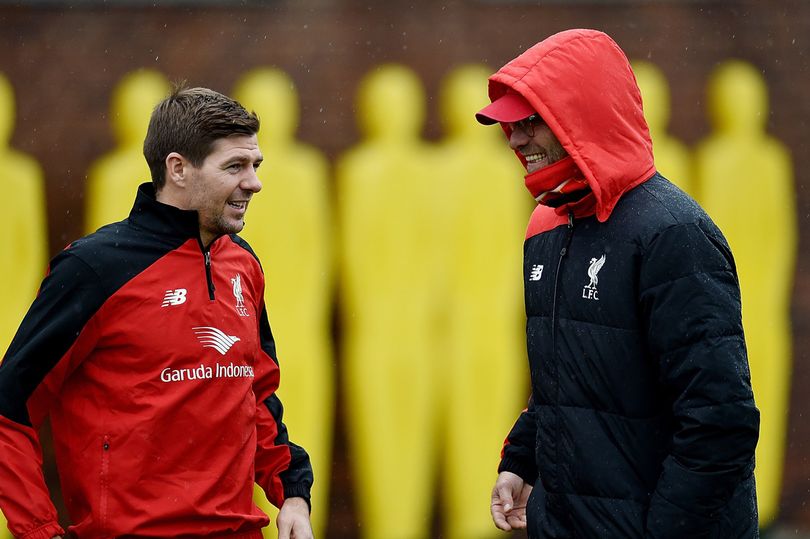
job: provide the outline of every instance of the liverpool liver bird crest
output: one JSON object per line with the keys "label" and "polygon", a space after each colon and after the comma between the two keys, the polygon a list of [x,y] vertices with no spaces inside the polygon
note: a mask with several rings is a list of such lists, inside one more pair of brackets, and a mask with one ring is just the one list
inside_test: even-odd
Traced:
{"label": "liverpool liver bird crest", "polygon": [[606,255],[604,253],[599,259],[591,258],[590,262],[590,266],[587,271],[590,278],[590,283],[585,288],[591,289],[595,289],[597,285],[598,281],[598,274],[600,270],[604,264],[606,259]]}

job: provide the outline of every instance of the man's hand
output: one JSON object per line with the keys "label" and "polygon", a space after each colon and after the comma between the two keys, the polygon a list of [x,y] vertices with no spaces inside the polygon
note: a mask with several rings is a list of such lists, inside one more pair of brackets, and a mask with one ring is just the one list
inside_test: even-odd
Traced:
{"label": "man's hand", "polygon": [[491,512],[494,523],[500,529],[506,531],[526,528],[526,508],[528,499],[533,487],[516,474],[504,471],[500,473],[492,492],[491,503]]}
{"label": "man's hand", "polygon": [[305,499],[300,497],[293,497],[285,500],[279,512],[276,522],[278,529],[278,539],[314,539],[310,518],[309,508]]}

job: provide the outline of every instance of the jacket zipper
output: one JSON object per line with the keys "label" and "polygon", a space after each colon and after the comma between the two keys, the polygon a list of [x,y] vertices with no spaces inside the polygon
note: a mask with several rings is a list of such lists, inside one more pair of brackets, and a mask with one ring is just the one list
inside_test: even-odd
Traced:
{"label": "jacket zipper", "polygon": [[[566,234],[558,259],[553,290],[551,340],[552,340],[551,359],[555,375],[555,387],[554,404],[559,407],[560,383],[559,370],[557,354],[557,328],[558,320],[557,316],[558,302],[558,288],[561,277],[561,271],[563,260],[566,256],[572,239],[574,218],[573,213],[569,211],[568,218],[568,222]],[[557,467],[560,462],[559,453],[559,440],[555,445],[555,461]],[[559,472],[556,472],[552,481],[555,488],[559,489]],[[556,418],[559,422],[559,411]]]}
{"label": "jacket zipper", "polygon": [[552,353],[556,355],[557,321],[558,284],[559,285],[561,269],[563,260],[567,254],[569,249],[573,234],[574,217],[572,212],[568,213],[568,222],[565,240],[559,256],[555,276],[555,281],[553,289],[552,318]]}
{"label": "jacket zipper", "polygon": [[211,266],[210,245],[208,248],[202,246],[202,242],[200,240],[200,246],[203,252],[204,258],[205,271],[207,283],[207,287],[209,295],[209,300],[214,301],[215,299],[215,289],[212,276]]}
{"label": "jacket zipper", "polygon": [[99,521],[100,531],[105,535],[107,531],[108,502],[109,486],[110,440],[108,435],[104,435],[102,446],[100,480]]}

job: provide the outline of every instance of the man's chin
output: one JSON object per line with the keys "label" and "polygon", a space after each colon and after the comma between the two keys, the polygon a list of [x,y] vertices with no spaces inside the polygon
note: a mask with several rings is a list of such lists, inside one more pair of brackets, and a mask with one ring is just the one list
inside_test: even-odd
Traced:
{"label": "man's chin", "polygon": [[237,234],[241,232],[244,228],[246,223],[243,221],[238,224],[239,225],[235,225],[228,227],[227,235],[228,234]]}
{"label": "man's chin", "polygon": [[232,234],[236,234],[242,231],[246,223],[242,220],[237,221],[233,221],[223,222],[219,222],[216,228],[217,232],[217,236],[220,236]]}
{"label": "man's chin", "polygon": [[544,168],[545,168],[546,164],[544,163],[531,163],[533,164],[528,164],[526,168],[527,172],[527,174],[531,174],[535,172]]}

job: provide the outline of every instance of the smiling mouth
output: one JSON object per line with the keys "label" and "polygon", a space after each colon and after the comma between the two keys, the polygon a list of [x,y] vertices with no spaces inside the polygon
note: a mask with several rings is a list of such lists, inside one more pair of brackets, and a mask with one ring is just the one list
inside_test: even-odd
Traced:
{"label": "smiling mouth", "polygon": [[548,155],[544,152],[536,152],[534,153],[524,154],[524,158],[526,162],[526,167],[528,172],[532,172],[541,168],[545,167],[548,163]]}
{"label": "smiling mouth", "polygon": [[228,201],[228,205],[233,208],[239,210],[245,210],[247,205],[247,201]]}

